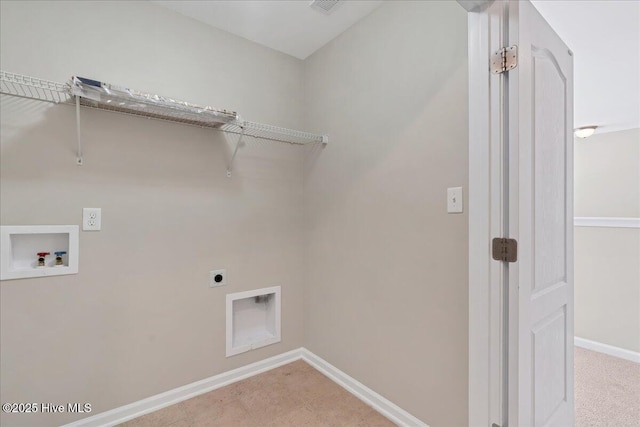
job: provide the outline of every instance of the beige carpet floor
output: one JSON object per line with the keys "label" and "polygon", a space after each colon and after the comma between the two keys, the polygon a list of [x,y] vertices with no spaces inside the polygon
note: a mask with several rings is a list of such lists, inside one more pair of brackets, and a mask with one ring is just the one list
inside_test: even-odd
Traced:
{"label": "beige carpet floor", "polygon": [[297,361],[196,397],[124,423],[121,427],[202,427],[206,426],[253,427],[329,427],[333,426],[374,427],[391,427],[396,425],[387,419],[303,361]]}
{"label": "beige carpet floor", "polygon": [[[304,362],[298,361],[171,406],[122,424],[123,427],[198,427],[203,426],[264,427],[328,427],[332,426],[385,427],[395,426],[391,422]],[[575,391],[576,427],[640,427],[640,364],[576,347],[575,352]]]}
{"label": "beige carpet floor", "polygon": [[577,347],[575,347],[575,395],[576,427],[640,427],[640,364]]}

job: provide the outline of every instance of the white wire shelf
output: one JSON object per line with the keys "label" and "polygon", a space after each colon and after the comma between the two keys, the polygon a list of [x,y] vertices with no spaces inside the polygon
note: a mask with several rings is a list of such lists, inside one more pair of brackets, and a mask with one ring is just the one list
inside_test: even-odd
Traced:
{"label": "white wire shelf", "polygon": [[255,138],[301,145],[312,143],[327,143],[327,136],[300,131],[279,127],[247,121],[239,121],[234,123],[228,123],[220,126],[219,130],[226,132]]}
{"label": "white wire shelf", "polygon": [[[302,145],[328,142],[326,136],[259,123],[241,120],[236,112],[199,106],[150,94],[145,94],[114,86],[106,85],[99,89],[86,85],[72,83],[59,83],[4,71],[0,71],[0,93],[8,95],[59,104],[75,105],[77,100],[80,106],[154,119],[214,129],[229,133],[266,140]],[[124,94],[122,90],[129,91]],[[79,155],[79,165],[81,160]]]}
{"label": "white wire shelf", "polygon": [[201,106],[153,94],[144,93],[126,88],[79,77],[73,77],[68,85],[71,95],[80,98],[80,105],[87,106],[99,109],[108,110],[141,116],[200,126],[217,128],[226,123],[236,122],[238,118],[237,112],[205,106]]}
{"label": "white wire shelf", "polygon": [[18,74],[7,72],[0,70],[0,93],[19,97],[54,103],[62,103],[69,102],[71,97],[68,86],[64,84]]}

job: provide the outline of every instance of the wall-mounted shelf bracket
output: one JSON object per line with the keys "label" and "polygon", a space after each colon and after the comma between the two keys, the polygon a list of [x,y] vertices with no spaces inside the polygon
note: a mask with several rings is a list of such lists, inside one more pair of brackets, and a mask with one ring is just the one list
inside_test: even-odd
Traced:
{"label": "wall-mounted shelf bracket", "polygon": [[241,126],[242,129],[240,134],[236,143],[236,145],[229,164],[227,171],[227,176],[229,179],[232,175],[232,170],[233,164],[239,148],[242,143],[244,135],[245,135],[245,129],[246,129],[244,125]]}
{"label": "wall-mounted shelf bracket", "polygon": [[80,123],[80,97],[75,95],[76,117],[76,122],[77,144],[77,155],[76,164],[80,166],[83,165],[82,148],[81,130]]}

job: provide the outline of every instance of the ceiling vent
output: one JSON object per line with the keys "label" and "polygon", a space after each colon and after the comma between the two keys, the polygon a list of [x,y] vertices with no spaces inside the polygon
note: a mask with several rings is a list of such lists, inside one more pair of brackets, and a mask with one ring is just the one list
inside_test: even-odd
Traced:
{"label": "ceiling vent", "polygon": [[310,7],[326,15],[328,15],[332,13],[340,2],[340,0],[314,0],[310,3]]}

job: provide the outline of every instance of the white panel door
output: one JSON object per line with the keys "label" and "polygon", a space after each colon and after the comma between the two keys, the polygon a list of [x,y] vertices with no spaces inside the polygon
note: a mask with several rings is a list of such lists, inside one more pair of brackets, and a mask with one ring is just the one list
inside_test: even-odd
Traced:
{"label": "white panel door", "polygon": [[573,64],[572,53],[532,5],[527,1],[511,1],[509,5],[509,45],[518,44],[518,67],[508,73],[509,101],[508,125],[509,133],[509,236],[518,239],[519,260],[509,266],[510,309],[509,314],[509,426],[572,426],[574,418],[573,373]]}

